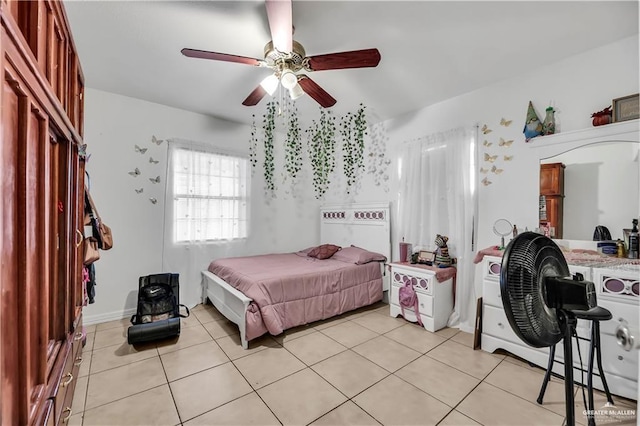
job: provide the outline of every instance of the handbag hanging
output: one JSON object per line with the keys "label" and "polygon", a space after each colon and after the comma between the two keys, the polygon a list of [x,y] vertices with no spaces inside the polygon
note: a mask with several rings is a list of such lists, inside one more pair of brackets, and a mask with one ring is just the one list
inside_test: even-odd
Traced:
{"label": "handbag hanging", "polygon": [[104,224],[96,208],[90,193],[85,187],[85,194],[89,207],[89,215],[94,237],[97,239],[99,248],[103,250],[110,250],[113,246],[113,238],[111,228]]}
{"label": "handbag hanging", "polygon": [[99,249],[98,244],[98,240],[93,237],[86,237],[83,242],[84,252],[83,265],[89,265],[97,261],[100,257]]}

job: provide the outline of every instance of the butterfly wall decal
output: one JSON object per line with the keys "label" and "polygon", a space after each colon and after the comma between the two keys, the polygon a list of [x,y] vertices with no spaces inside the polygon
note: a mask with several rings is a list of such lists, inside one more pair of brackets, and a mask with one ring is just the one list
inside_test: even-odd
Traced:
{"label": "butterfly wall decal", "polygon": [[164,140],[158,139],[154,136],[152,134],[152,143],[153,143],[159,146]]}
{"label": "butterfly wall decal", "polygon": [[156,164],[160,163],[159,162],[158,160],[154,160],[153,157],[150,157],[149,159],[149,163]]}
{"label": "butterfly wall decal", "polygon": [[138,194],[142,193],[144,189],[142,188],[138,189],[135,189],[135,192]]}
{"label": "butterfly wall decal", "polygon": [[500,174],[505,170],[497,168],[494,164],[491,169],[491,173],[492,172],[495,174]]}
{"label": "butterfly wall decal", "polygon": [[501,137],[499,142],[498,145],[502,147],[503,146],[509,147],[512,145],[513,141],[514,140],[505,140]]}
{"label": "butterfly wall decal", "polygon": [[492,163],[497,159],[498,155],[496,155],[490,156],[489,154],[485,153],[484,154],[484,161],[492,162]]}
{"label": "butterfly wall decal", "polygon": [[482,179],[481,182],[484,186],[488,186],[489,185],[493,183],[487,179],[489,178],[486,177]]}
{"label": "butterfly wall decal", "polygon": [[486,141],[488,140],[484,140],[483,145],[486,147],[490,147],[493,143],[491,142]]}
{"label": "butterfly wall decal", "polygon": [[140,175],[141,173],[139,169],[139,168],[136,167],[134,171],[132,171],[128,172],[128,174],[134,177],[136,177]]}
{"label": "butterfly wall decal", "polygon": [[481,173],[485,174],[489,172],[489,169],[485,169],[481,167],[480,169],[480,173]]}
{"label": "butterfly wall decal", "polygon": [[504,161],[511,161],[513,158],[513,156],[508,156],[506,155],[502,158],[504,158]]}
{"label": "butterfly wall decal", "polygon": [[155,184],[160,183],[160,176],[155,177],[157,178],[149,178],[150,181]]}
{"label": "butterfly wall decal", "polygon": [[481,132],[482,130],[483,134],[487,134],[491,132],[492,132],[492,130],[488,128],[488,127],[485,123],[481,129]]}
{"label": "butterfly wall decal", "polygon": [[135,147],[135,151],[140,153],[141,154],[145,154],[147,150],[147,148],[140,148],[136,143]]}
{"label": "butterfly wall decal", "polygon": [[148,199],[150,200],[149,201],[153,204],[155,205],[157,203],[157,199],[152,197]]}
{"label": "butterfly wall decal", "polygon": [[509,127],[512,122],[512,120],[506,120],[505,118],[501,118],[500,122],[500,126],[501,125],[505,127]]}

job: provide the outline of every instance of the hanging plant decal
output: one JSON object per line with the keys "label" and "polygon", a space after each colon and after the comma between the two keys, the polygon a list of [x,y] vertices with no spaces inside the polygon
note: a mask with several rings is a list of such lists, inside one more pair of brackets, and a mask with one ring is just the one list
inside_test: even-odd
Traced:
{"label": "hanging plant decal", "polygon": [[376,186],[382,186],[386,193],[389,189],[388,184],[389,179],[388,168],[391,163],[390,159],[386,158],[386,148],[388,137],[386,130],[383,124],[381,123],[372,127],[372,134],[369,148],[367,172],[372,175]]}
{"label": "hanging plant decal", "polygon": [[330,181],[330,175],[333,171],[335,167],[335,118],[330,111],[321,108],[321,113],[319,122],[313,120],[311,127],[307,130],[309,155],[311,162],[311,166],[313,173],[313,184],[317,199],[321,199],[329,187]]}
{"label": "hanging plant decal", "polygon": [[249,156],[251,168],[252,177],[255,173],[255,168],[257,164],[257,145],[258,141],[257,136],[257,130],[255,118],[255,114],[251,116],[253,119],[251,127],[251,135],[249,143]]}
{"label": "hanging plant decal", "polygon": [[285,167],[286,173],[292,180],[292,184],[295,185],[298,175],[302,168],[302,146],[299,121],[298,122],[297,109],[294,102],[288,105],[289,115],[289,119],[287,125],[287,134],[285,148]]}
{"label": "hanging plant decal", "polygon": [[353,114],[349,112],[342,120],[341,125],[341,133],[343,140],[344,166],[344,173],[347,179],[347,193],[350,193],[352,187],[356,182],[357,177],[361,169],[364,168],[364,137],[367,133],[366,129],[367,123],[365,113],[365,107],[361,103],[358,111]]}
{"label": "hanging plant decal", "polygon": [[274,173],[275,169],[274,160],[274,143],[275,121],[277,102],[272,101],[267,104],[267,110],[263,118],[264,144],[265,155],[264,164],[264,169],[265,187],[266,191],[271,193],[272,196],[275,196],[275,188]]}

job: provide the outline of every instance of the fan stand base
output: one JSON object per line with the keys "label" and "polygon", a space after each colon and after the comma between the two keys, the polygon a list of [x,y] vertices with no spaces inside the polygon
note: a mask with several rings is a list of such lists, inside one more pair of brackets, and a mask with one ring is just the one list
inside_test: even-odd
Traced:
{"label": "fan stand base", "polygon": [[566,426],[575,426],[574,388],[573,369],[573,363],[572,344],[571,339],[575,332],[577,321],[574,315],[566,311],[558,310],[558,316],[561,330],[563,330],[564,366],[564,373],[566,416]]}

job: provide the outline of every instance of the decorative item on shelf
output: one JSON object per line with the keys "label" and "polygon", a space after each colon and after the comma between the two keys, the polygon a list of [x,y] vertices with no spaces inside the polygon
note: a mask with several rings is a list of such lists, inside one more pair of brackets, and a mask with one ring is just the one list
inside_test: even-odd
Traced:
{"label": "decorative item on shelf", "polygon": [[435,259],[435,264],[439,267],[446,267],[451,266],[453,262],[448,250],[447,242],[449,237],[437,234],[435,241],[437,247]]}
{"label": "decorative item on shelf", "polygon": [[528,142],[533,138],[542,134],[543,127],[541,122],[535,110],[531,101],[530,101],[528,106],[525,124],[523,131],[525,137],[525,141]]}
{"label": "decorative item on shelf", "polygon": [[608,107],[600,111],[594,113],[590,116],[593,118],[592,123],[593,126],[597,126],[609,124],[612,122],[612,110],[610,105]]}
{"label": "decorative item on shelf", "polygon": [[555,115],[554,117],[555,110],[550,106],[546,108],[546,113],[544,121],[542,127],[542,135],[551,135],[555,133],[556,126],[555,121]]}
{"label": "decorative item on shelf", "polygon": [[613,106],[613,122],[618,122],[636,119],[640,118],[640,98],[639,94],[636,94],[614,99],[612,102]]}
{"label": "decorative item on shelf", "polygon": [[401,242],[399,244],[400,262],[408,262],[411,260],[410,258],[412,251],[412,245],[413,244],[404,242],[404,237]]}

